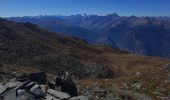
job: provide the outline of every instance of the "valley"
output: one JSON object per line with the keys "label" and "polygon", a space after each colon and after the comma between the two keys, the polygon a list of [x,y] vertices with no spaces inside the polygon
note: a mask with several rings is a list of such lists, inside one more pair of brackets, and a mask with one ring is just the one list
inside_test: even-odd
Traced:
{"label": "valley", "polygon": [[[25,73],[42,72],[42,71],[47,73],[47,80],[54,81],[56,76],[60,75],[64,75],[65,72],[74,73],[72,75],[79,92],[79,94],[84,95],[93,99],[96,98],[112,100],[114,98],[118,98],[122,100],[126,99],[131,100],[135,100],[139,99],[144,100],[164,100],[169,97],[170,88],[169,85],[170,80],[169,73],[169,65],[170,59],[152,57],[134,54],[129,52],[117,50],[106,46],[102,46],[92,45],[81,39],[75,37],[71,37],[58,33],[50,32],[44,29],[39,28],[37,25],[29,23],[21,23],[0,19],[0,39],[1,43],[0,50],[0,68],[2,72],[0,72],[1,76],[3,76],[1,80],[5,82],[12,78],[17,74]],[[97,94],[102,90],[105,95]],[[149,99],[143,99],[143,96],[147,98]]]}

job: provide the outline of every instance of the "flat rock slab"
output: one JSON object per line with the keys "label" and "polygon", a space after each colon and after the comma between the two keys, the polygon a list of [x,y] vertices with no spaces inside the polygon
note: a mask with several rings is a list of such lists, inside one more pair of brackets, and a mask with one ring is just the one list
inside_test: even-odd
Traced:
{"label": "flat rock slab", "polygon": [[6,92],[7,87],[4,86],[0,84],[0,94],[2,94],[5,90]]}
{"label": "flat rock slab", "polygon": [[23,92],[17,96],[16,95],[16,91],[17,90],[13,89],[9,91],[8,90],[5,94],[4,92],[4,96],[3,100],[36,100],[35,96],[30,93],[27,92]]}
{"label": "flat rock slab", "polygon": [[46,99],[41,99],[44,100],[61,100],[54,97],[49,94],[47,94],[45,98]]}
{"label": "flat rock slab", "polygon": [[69,99],[71,96],[66,93],[53,90],[54,89],[49,89],[48,88],[47,93],[57,98],[62,99]]}
{"label": "flat rock slab", "polygon": [[78,97],[74,97],[68,100],[89,100],[89,98],[85,96],[76,96]]}
{"label": "flat rock slab", "polygon": [[11,82],[7,83],[6,82],[5,87],[12,88],[16,87],[17,86],[23,84],[20,82],[9,83]]}
{"label": "flat rock slab", "polygon": [[6,90],[9,88],[13,88],[21,84],[21,82],[16,82],[14,83],[7,83],[4,85],[0,84],[0,94],[1,94]]}

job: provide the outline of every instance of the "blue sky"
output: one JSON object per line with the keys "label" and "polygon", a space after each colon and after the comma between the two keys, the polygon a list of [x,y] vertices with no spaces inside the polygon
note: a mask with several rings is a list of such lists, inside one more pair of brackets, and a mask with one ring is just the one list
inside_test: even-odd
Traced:
{"label": "blue sky", "polygon": [[0,17],[22,16],[26,16],[45,15],[53,15],[60,14],[64,15],[77,14],[81,14],[85,13],[90,14],[102,14],[116,13],[122,16],[128,16],[132,15],[143,16],[170,16],[170,0],[0,0]]}

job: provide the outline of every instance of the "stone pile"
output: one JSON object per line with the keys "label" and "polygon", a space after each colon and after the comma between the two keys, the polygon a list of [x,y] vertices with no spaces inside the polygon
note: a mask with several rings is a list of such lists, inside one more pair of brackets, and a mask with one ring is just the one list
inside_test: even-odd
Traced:
{"label": "stone pile", "polygon": [[0,83],[0,100],[88,100],[88,98],[84,96],[77,96],[77,89],[73,81],[64,79],[65,78],[56,78],[56,82],[48,82],[46,79],[46,74],[41,72],[42,73],[35,73],[27,75],[22,75],[5,83]]}

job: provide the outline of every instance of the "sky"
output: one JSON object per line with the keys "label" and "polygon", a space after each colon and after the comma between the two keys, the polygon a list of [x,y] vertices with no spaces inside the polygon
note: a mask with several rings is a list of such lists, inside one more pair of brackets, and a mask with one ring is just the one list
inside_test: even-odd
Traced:
{"label": "sky", "polygon": [[46,15],[55,15],[59,14],[64,15],[83,14],[83,13],[92,14],[104,15],[114,13],[120,14],[118,15],[123,16],[129,16],[133,15],[140,16],[170,16],[170,0],[0,0],[0,17],[6,17],[23,16],[27,16]]}

